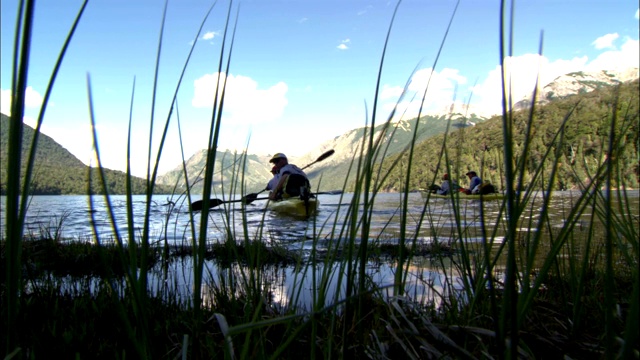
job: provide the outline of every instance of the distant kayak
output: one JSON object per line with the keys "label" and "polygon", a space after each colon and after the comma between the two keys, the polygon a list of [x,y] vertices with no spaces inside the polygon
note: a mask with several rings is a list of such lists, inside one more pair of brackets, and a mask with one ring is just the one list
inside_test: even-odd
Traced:
{"label": "distant kayak", "polygon": [[318,210],[319,202],[317,198],[311,198],[306,201],[297,197],[294,198],[290,198],[277,201],[269,201],[267,207],[270,210],[285,215],[297,217],[307,217],[314,214]]}
{"label": "distant kayak", "polygon": [[[457,192],[452,194],[455,199],[466,200],[482,200],[486,201],[499,200],[503,200],[505,197],[505,195],[501,193],[494,193],[481,195],[477,194],[473,194],[469,195],[463,193]],[[448,198],[452,196],[448,194],[446,195],[442,195],[434,193],[429,194],[429,191],[420,191],[422,198]]]}

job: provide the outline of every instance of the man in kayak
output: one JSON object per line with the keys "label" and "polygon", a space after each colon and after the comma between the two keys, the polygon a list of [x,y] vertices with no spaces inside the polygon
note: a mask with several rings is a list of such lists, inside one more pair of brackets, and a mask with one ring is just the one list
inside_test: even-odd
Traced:
{"label": "man in kayak", "polygon": [[297,196],[307,196],[310,192],[310,184],[307,175],[299,168],[293,164],[289,164],[286,156],[282,153],[277,153],[271,158],[270,163],[273,163],[278,175],[279,179],[277,183],[269,195],[269,199],[276,200]]}
{"label": "man in kayak", "polygon": [[474,194],[478,193],[479,190],[481,185],[482,185],[482,181],[475,171],[470,171],[466,173],[466,176],[468,176],[470,180],[470,184],[468,189],[460,188],[460,190],[458,190],[467,194]]}
{"label": "man in kayak", "polygon": [[448,172],[443,175],[442,181],[443,180],[441,184],[439,189],[435,192],[438,194],[442,195],[446,195],[448,194],[450,190],[450,185]]}

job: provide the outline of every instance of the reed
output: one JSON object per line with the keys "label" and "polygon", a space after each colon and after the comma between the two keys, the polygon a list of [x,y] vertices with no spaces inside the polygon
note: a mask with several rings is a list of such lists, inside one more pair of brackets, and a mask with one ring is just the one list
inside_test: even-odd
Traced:
{"label": "reed", "polygon": [[[55,231],[46,239],[30,239],[24,231],[31,171],[20,184],[20,165],[34,166],[37,137],[55,76],[87,2],[81,7],[53,71],[28,159],[21,159],[22,120],[35,1],[21,1],[16,31],[6,205],[6,232],[2,243],[3,289],[2,321],[6,357],[35,358],[56,354],[116,358],[416,358],[539,358],[550,351],[572,357],[634,358],[638,353],[639,282],[638,277],[638,221],[632,200],[624,190],[613,190],[612,183],[626,185],[616,155],[625,145],[626,134],[638,118],[638,109],[627,102],[612,98],[604,160],[583,184],[583,190],[566,206],[565,227],[554,227],[550,218],[556,173],[563,155],[559,151],[565,143],[564,132],[579,104],[566,113],[550,147],[532,171],[528,167],[530,136],[518,147],[507,73],[503,73],[503,161],[501,182],[506,189],[504,200],[496,206],[484,201],[472,206],[451,193],[445,202],[454,215],[454,226],[443,228],[439,217],[431,211],[436,199],[427,196],[420,214],[412,218],[408,201],[410,190],[409,180],[416,152],[416,137],[388,168],[381,166],[388,150],[382,139],[394,137],[395,108],[383,121],[383,131],[374,134],[379,118],[376,100],[366,120],[366,135],[355,151],[343,189],[353,181],[355,187],[349,198],[342,193],[331,222],[319,223],[316,218],[309,219],[310,251],[290,252],[268,233],[266,215],[256,229],[249,229],[246,207],[222,204],[221,221],[213,224],[209,209],[226,88],[222,76],[228,75],[239,12],[233,15],[233,2],[229,3],[220,55],[214,66],[219,75],[210,122],[207,160],[203,180],[203,209],[199,215],[191,213],[184,244],[171,246],[166,236],[172,212],[182,204],[190,207],[194,195],[184,166],[186,192],[169,196],[164,239],[154,240],[150,225],[152,197],[160,157],[170,121],[180,121],[176,96],[196,42],[187,56],[169,109],[161,125],[164,129],[155,161],[151,155],[152,133],[156,124],[155,103],[166,7],[159,34],[151,109],[145,217],[134,218],[130,180],[127,189],[127,235],[119,233],[106,185],[97,134],[93,133],[99,178],[103,188],[112,230],[107,241],[99,237],[96,227],[90,242],[65,243]],[[390,245],[385,233],[372,231],[373,212],[386,180],[398,173],[406,179],[395,210],[401,224]],[[228,199],[248,193],[245,185],[246,152],[234,154],[233,179],[216,195]],[[438,158],[438,172],[460,173],[464,166],[458,158],[462,144],[450,141],[448,128]],[[507,2],[501,3],[501,58],[511,55],[513,14],[507,15]],[[378,283],[369,269],[372,263],[390,268],[394,275],[391,283]],[[375,99],[383,71],[386,50],[395,17],[393,13],[380,59]],[[524,131],[530,135],[537,112],[534,92]],[[293,286],[283,293],[277,292],[286,271],[291,271]],[[434,244],[427,246],[419,242],[420,229],[428,228]],[[209,227],[218,225],[223,236],[215,240],[207,236]],[[90,77],[87,82],[91,120],[95,125]],[[214,3],[195,33],[198,37]],[[143,231],[139,235],[132,231],[140,220]],[[447,39],[448,27],[442,37],[440,51]],[[424,102],[427,89],[415,100]],[[310,294],[308,305],[301,305],[306,294]],[[133,79],[131,109],[136,93]],[[189,287],[183,289],[179,280],[184,278]],[[63,267],[74,258],[74,268]],[[484,160],[472,165],[484,169]],[[310,277],[312,292],[305,288]]]}

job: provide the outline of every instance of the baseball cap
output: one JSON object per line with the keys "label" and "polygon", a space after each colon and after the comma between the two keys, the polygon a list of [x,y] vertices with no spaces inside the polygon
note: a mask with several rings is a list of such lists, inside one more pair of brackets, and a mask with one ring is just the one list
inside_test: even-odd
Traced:
{"label": "baseball cap", "polygon": [[275,153],[277,154],[273,155],[269,162],[272,163],[273,163],[279,159],[284,158],[286,161],[287,157],[282,153]]}

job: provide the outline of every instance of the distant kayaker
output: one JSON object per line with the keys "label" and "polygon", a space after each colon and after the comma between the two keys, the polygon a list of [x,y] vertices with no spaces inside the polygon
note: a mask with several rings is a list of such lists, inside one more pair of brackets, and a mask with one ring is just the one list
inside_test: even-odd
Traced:
{"label": "distant kayaker", "polygon": [[442,181],[443,180],[441,184],[439,189],[436,192],[437,194],[444,195],[448,194],[450,190],[450,184],[448,172],[443,175]]}
{"label": "distant kayaker", "polygon": [[482,181],[475,171],[470,171],[466,173],[466,176],[468,176],[470,180],[470,184],[468,189],[461,188],[460,191],[465,193],[468,194],[474,194],[478,193],[479,190],[481,185],[482,185]]}
{"label": "distant kayaker", "polygon": [[282,153],[276,153],[269,162],[274,164],[274,169],[276,167],[279,179],[277,183],[269,195],[269,199],[274,200],[280,200],[278,199],[310,194],[310,184],[307,175],[299,168],[293,164],[289,164],[286,156]]}

